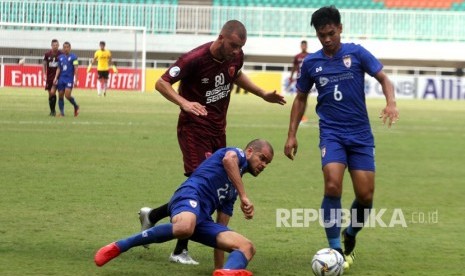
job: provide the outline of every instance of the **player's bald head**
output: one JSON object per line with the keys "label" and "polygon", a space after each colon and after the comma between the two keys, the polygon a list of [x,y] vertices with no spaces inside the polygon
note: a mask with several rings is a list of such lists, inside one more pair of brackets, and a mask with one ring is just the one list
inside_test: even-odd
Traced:
{"label": "player's bald head", "polygon": [[263,149],[268,148],[271,154],[274,155],[274,151],[272,145],[267,141],[263,139],[256,139],[254,140],[253,140],[247,144],[246,148],[251,148],[255,151],[261,152]]}
{"label": "player's bald head", "polygon": [[245,27],[240,21],[236,20],[230,20],[225,23],[222,28],[220,35],[227,36],[232,36],[230,35],[235,34],[242,40],[246,40],[247,38],[247,31]]}

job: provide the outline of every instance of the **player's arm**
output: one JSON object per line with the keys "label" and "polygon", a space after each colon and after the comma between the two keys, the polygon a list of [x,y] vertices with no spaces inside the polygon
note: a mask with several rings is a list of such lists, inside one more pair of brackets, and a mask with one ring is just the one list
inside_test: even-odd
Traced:
{"label": "player's arm", "polygon": [[235,84],[247,91],[251,92],[257,96],[262,98],[266,101],[273,103],[277,103],[283,105],[286,103],[286,102],[283,96],[277,93],[276,89],[272,92],[266,92],[251,81],[245,73],[241,72],[239,72],[239,77],[235,80]]}
{"label": "player's arm", "polygon": [[399,117],[399,113],[396,104],[395,94],[393,86],[391,82],[385,73],[382,70],[374,76],[381,85],[383,93],[386,99],[386,106],[381,112],[380,117],[385,124],[388,119],[388,127],[392,127],[390,126],[397,121]]}
{"label": "player's arm", "polygon": [[[224,251],[219,249],[214,249],[214,263],[215,269],[219,269],[223,267],[224,263]],[[224,213],[219,210],[217,210],[217,215],[216,222],[222,225],[226,226],[229,224],[230,216]]]}
{"label": "player's arm", "polygon": [[58,81],[58,80],[61,70],[60,66],[58,66],[56,72],[53,82],[53,84],[54,84],[56,85]]}
{"label": "player's arm", "polygon": [[43,76],[44,80],[46,80],[47,72],[47,60],[44,59],[42,62],[43,68]]}
{"label": "player's arm", "polygon": [[289,127],[288,132],[288,137],[284,148],[284,152],[287,157],[292,160],[294,159],[294,155],[297,153],[298,145],[297,139],[296,137],[299,124],[301,120],[306,109],[308,93],[303,93],[298,91],[293,102],[291,110]]}
{"label": "player's arm", "polygon": [[112,69],[114,74],[117,74],[118,72],[116,65],[113,62],[111,52],[110,53],[109,59],[108,61],[108,65],[111,66]]}
{"label": "player's arm", "polygon": [[73,62],[74,70],[74,86],[77,86],[78,78],[78,64],[79,64],[77,59],[76,58]]}
{"label": "player's arm", "polygon": [[239,159],[236,152],[232,150],[226,152],[225,156],[223,158],[222,162],[226,172],[229,178],[236,189],[241,202],[241,208],[244,214],[246,219],[250,219],[253,218],[254,212],[254,208],[252,202],[248,198],[246,194],[239,167]]}
{"label": "player's arm", "polygon": [[176,92],[170,83],[161,78],[156,81],[155,89],[161,93],[165,98],[179,106],[183,110],[198,116],[206,116],[207,112],[206,107],[197,102],[191,102],[187,100]]}

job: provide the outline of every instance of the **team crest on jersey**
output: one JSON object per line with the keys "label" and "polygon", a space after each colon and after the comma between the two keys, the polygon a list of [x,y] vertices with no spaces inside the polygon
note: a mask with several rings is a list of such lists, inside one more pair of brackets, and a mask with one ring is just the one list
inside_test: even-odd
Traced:
{"label": "team crest on jersey", "polygon": [[209,83],[209,79],[205,77],[206,78],[202,78],[201,81],[202,84],[208,84]]}
{"label": "team crest on jersey", "polygon": [[346,67],[349,68],[351,67],[351,59],[350,55],[347,55],[343,57],[343,62]]}
{"label": "team crest on jersey", "polygon": [[228,73],[230,77],[233,77],[235,74],[235,67],[234,66],[230,66],[228,70]]}
{"label": "team crest on jersey", "polygon": [[324,158],[326,154],[326,147],[322,147],[321,150],[321,154],[322,158]]}
{"label": "team crest on jersey", "polygon": [[189,204],[194,208],[196,208],[198,203],[196,202],[198,201],[193,200],[189,200]]}
{"label": "team crest on jersey", "polygon": [[181,69],[177,66],[172,67],[169,71],[169,75],[172,77],[177,77],[179,74]]}

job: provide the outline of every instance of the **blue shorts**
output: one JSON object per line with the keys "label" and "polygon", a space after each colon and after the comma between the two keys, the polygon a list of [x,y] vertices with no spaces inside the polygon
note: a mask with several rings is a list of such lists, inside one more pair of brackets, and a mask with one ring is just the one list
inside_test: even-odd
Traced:
{"label": "blue shorts", "polygon": [[320,134],[320,146],[322,167],[329,163],[341,163],[346,165],[349,170],[354,170],[375,171],[375,152],[374,139],[371,131],[368,131],[355,134],[346,135],[348,134]]}
{"label": "blue shorts", "polygon": [[64,91],[66,89],[72,89],[74,85],[74,83],[71,79],[71,81],[67,80],[58,80],[57,86],[57,90],[60,91]]}
{"label": "blue shorts", "polygon": [[168,206],[171,218],[182,212],[190,212],[196,214],[196,226],[193,234],[189,239],[202,244],[215,248],[217,247],[216,238],[219,233],[227,231],[231,231],[228,227],[214,222],[208,211],[203,208],[201,199],[197,190],[192,187],[184,186],[177,190],[171,199]]}

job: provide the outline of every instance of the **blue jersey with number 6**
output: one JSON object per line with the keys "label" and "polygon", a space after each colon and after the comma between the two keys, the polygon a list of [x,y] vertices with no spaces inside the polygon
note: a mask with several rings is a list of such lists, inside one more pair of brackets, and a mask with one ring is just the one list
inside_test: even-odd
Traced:
{"label": "blue jersey with number 6", "polygon": [[300,75],[297,81],[297,88],[300,92],[309,93],[314,83],[318,92],[316,111],[319,117],[320,132],[324,134],[333,133],[345,134],[356,133],[369,130],[371,131],[365,101],[365,85],[364,80],[365,72],[374,77],[384,67],[371,53],[361,46],[353,43],[342,43],[340,49],[333,57],[329,57],[324,54],[322,49],[308,56],[303,62],[301,69]]}

